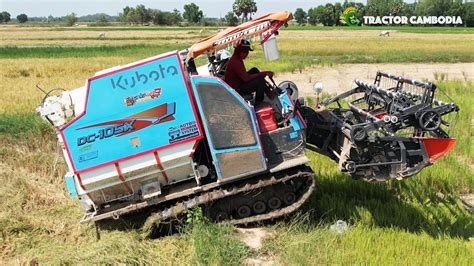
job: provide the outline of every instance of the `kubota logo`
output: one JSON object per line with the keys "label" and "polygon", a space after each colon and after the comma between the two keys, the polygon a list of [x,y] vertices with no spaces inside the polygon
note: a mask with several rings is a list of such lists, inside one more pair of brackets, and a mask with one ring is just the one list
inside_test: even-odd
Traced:
{"label": "kubota logo", "polygon": [[357,17],[357,9],[354,7],[349,7],[345,9],[341,17],[340,16],[340,21],[343,25],[352,26],[356,26],[360,24],[360,20]]}

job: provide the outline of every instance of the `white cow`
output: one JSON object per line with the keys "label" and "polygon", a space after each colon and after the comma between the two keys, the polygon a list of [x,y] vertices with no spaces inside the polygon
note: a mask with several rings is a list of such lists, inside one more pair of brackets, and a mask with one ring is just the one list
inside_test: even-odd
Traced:
{"label": "white cow", "polygon": [[106,35],[106,33],[104,32],[102,32],[98,34],[98,38],[101,39],[105,39]]}
{"label": "white cow", "polygon": [[379,36],[384,37],[389,37],[390,36],[390,32],[388,31],[383,31],[379,33]]}

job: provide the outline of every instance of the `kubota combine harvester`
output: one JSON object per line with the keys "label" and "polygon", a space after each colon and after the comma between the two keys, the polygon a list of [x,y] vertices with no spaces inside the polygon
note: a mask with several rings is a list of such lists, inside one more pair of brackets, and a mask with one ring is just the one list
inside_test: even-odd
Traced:
{"label": "kubota combine harvester", "polygon": [[[86,211],[83,222],[120,217],[140,210],[149,213],[149,221],[155,222],[176,217],[193,207],[201,207],[211,219],[236,224],[245,224],[277,218],[292,212],[303,204],[314,188],[314,176],[312,170],[304,164],[310,162],[304,153],[306,148],[328,156],[338,163],[341,170],[350,174],[353,178],[371,181],[384,181],[394,178],[400,179],[414,175],[444,155],[453,147],[455,140],[448,136],[449,123],[442,117],[449,113],[458,111],[458,105],[435,99],[436,85],[378,72],[372,85],[356,80],[354,89],[322,102],[316,107],[305,106],[294,83],[287,81],[277,85],[269,81],[278,96],[273,99],[265,99],[264,103],[254,106],[252,95],[240,95],[221,79],[228,57],[224,51],[241,39],[259,38],[268,60],[278,57],[275,40],[279,29],[292,18],[291,13],[281,12],[267,15],[217,33],[195,44],[185,51],[162,54],[151,58],[98,72],[87,80],[85,86],[59,95],[46,97],[36,111],[56,128],[69,170],[64,179],[71,196],[78,198]],[[206,54],[210,63],[197,68],[193,59]]]}

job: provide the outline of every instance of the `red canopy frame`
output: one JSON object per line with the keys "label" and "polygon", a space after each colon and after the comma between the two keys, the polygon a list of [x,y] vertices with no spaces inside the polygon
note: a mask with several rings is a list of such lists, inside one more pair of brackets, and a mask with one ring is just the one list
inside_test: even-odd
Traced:
{"label": "red canopy frame", "polygon": [[241,39],[250,38],[254,37],[260,34],[263,34],[261,44],[263,43],[283,25],[293,18],[291,12],[284,12],[270,13],[237,26],[228,28],[216,34],[201,40],[190,47],[187,56],[190,58],[195,58],[204,53],[210,53],[224,48]]}

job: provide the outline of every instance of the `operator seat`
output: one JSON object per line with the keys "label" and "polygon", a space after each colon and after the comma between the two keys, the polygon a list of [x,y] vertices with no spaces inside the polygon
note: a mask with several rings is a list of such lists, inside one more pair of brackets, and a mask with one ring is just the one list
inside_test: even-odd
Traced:
{"label": "operator seat", "polygon": [[230,60],[231,54],[226,50],[220,50],[216,55],[209,58],[210,63],[209,66],[210,71],[213,75],[222,79],[224,79],[226,67],[229,60]]}

